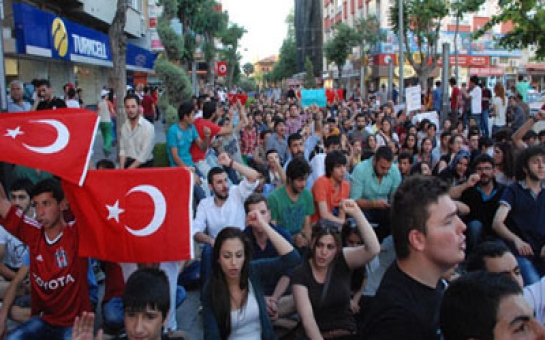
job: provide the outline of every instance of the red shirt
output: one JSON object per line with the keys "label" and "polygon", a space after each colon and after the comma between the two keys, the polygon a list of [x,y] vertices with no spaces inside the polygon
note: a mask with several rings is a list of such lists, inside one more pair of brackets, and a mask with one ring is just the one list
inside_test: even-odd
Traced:
{"label": "red shirt", "polygon": [[451,94],[450,103],[451,110],[460,109],[461,96],[461,92],[459,88],[456,86],[457,87],[453,87]]}
{"label": "red shirt", "polygon": [[[222,128],[208,120],[201,118],[197,118],[193,123],[201,140],[204,140],[204,127],[208,127],[211,131],[211,138],[217,135],[221,130]],[[192,143],[190,150],[194,164],[204,159],[206,154],[206,149],[205,151],[201,150],[199,146],[195,143]]]}
{"label": "red shirt", "polygon": [[1,222],[6,230],[29,246],[30,255],[31,307],[33,316],[40,315],[42,320],[53,326],[72,327],[76,316],[81,316],[83,311],[91,311],[87,278],[88,268],[88,258],[78,257],[78,245],[79,239],[77,229],[74,222],[67,224],[59,238],[52,244],[48,243],[40,224],[31,218],[25,217],[22,211],[13,206]]}
{"label": "red shirt", "polygon": [[148,94],[145,94],[143,98],[141,104],[143,108],[143,112],[144,116],[151,117],[153,117],[154,113],[153,112],[154,99]]}
{"label": "red shirt", "polygon": [[256,147],[258,138],[257,137],[257,130],[255,126],[250,130],[244,128],[241,133],[241,140],[240,144],[241,154],[244,155],[249,155],[253,154],[255,147]]}

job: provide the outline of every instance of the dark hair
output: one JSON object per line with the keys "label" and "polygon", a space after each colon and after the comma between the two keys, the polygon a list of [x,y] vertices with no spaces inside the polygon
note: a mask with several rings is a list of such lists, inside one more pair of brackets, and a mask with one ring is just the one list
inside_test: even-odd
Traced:
{"label": "dark hair", "polygon": [[453,77],[449,79],[449,82],[451,86],[453,86],[457,84],[456,78]]}
{"label": "dark hair", "polygon": [[443,131],[440,136],[441,140],[442,139],[445,137],[450,137],[452,136],[452,132],[448,130],[447,131]]}
{"label": "dark hair", "polygon": [[70,99],[75,98],[76,94],[76,90],[72,87],[70,87],[67,92],[67,97]]}
{"label": "dark hair", "polygon": [[276,133],[276,129],[278,125],[282,123],[283,124],[285,124],[285,120],[281,118],[277,117],[277,119],[276,117],[274,121],[274,125],[273,127]]}
{"label": "dark hair", "polygon": [[266,159],[269,154],[274,154],[274,153],[278,154],[278,151],[275,149],[269,149],[266,153],[266,157],[265,157]]}
{"label": "dark hair", "polygon": [[216,110],[216,103],[209,101],[211,102],[205,102],[203,106],[203,118],[206,119],[210,119]]}
{"label": "dark hair", "polygon": [[523,181],[527,177],[527,173],[525,172],[529,170],[529,162],[532,157],[545,155],[545,148],[539,144],[535,146],[531,146],[521,151],[516,159],[515,176],[516,180]]}
{"label": "dark hair", "polygon": [[401,152],[398,156],[398,162],[403,159],[405,159],[409,160],[409,164],[411,164],[412,165],[414,160],[413,156],[408,152]]}
{"label": "dark hair", "polygon": [[377,162],[382,159],[385,159],[386,161],[391,162],[393,161],[394,157],[393,151],[387,146],[381,146],[376,150],[374,158]]}
{"label": "dark hair", "polygon": [[504,273],[493,273],[478,271],[463,276],[451,283],[444,295],[440,310],[440,326],[445,340],[494,339],[493,331],[496,325],[499,305],[502,299],[511,295],[522,295],[522,290],[514,280]]}
{"label": "dark hair", "polygon": [[49,88],[51,88],[51,84],[49,80],[45,79],[41,79],[37,81],[36,86],[37,87],[43,86],[44,85]]}
{"label": "dark hair", "polygon": [[431,167],[428,162],[424,161],[422,161],[414,164],[411,168],[410,175],[417,175],[422,174],[422,167],[424,164],[428,165],[431,171]]}
{"label": "dark hair", "polygon": [[335,167],[340,166],[346,166],[347,162],[346,156],[345,156],[343,152],[339,150],[335,150],[335,151],[328,152],[325,159],[325,174],[327,178],[331,177],[331,175]]}
{"label": "dark hair", "polygon": [[32,193],[34,186],[33,182],[30,179],[26,178],[19,178],[12,183],[10,187],[10,192],[17,191],[25,191],[30,197]]}
{"label": "dark hair", "polygon": [[502,151],[503,157],[501,164],[499,164],[500,170],[504,173],[506,177],[510,179],[515,176],[515,156],[514,149],[513,145],[509,142],[499,142],[494,145],[495,149],[496,147]]}
{"label": "dark hair", "polygon": [[300,140],[303,140],[303,137],[298,133],[294,133],[290,134],[287,140],[288,147],[291,147],[292,142]]}
{"label": "dark hair", "polygon": [[97,160],[96,167],[98,169],[100,168],[105,169],[115,169],[115,164],[112,160],[108,159],[102,159],[98,161]]}
{"label": "dark hair", "polygon": [[194,105],[190,102],[185,102],[181,104],[180,105],[178,109],[178,116],[179,120],[182,120],[185,116],[189,116],[195,109]]}
{"label": "dark hair", "polygon": [[260,134],[260,138],[263,139],[264,139],[265,135],[268,134],[272,134],[272,131],[268,129],[267,130],[261,131]]}
{"label": "dark hair", "polygon": [[125,285],[122,298],[124,312],[145,312],[147,308],[160,311],[164,321],[170,309],[170,295],[169,282],[165,272],[160,269],[154,268],[141,268],[136,271],[130,276]]}
{"label": "dark hair", "polygon": [[312,227],[311,241],[310,256],[313,257],[315,256],[317,244],[318,240],[325,236],[330,235],[334,238],[337,249],[337,257],[342,250],[342,242],[340,232],[342,226],[337,223],[325,219],[321,219]]}
{"label": "dark hair", "polygon": [[[404,143],[403,141],[402,147],[403,149],[410,150],[413,154],[414,155],[418,154],[418,138],[416,134],[412,133],[408,133],[405,138]],[[408,145],[408,141],[409,137],[414,137],[415,143],[413,147],[411,149]]]}
{"label": "dark hair", "polygon": [[311,173],[311,169],[308,163],[301,155],[292,159],[289,163],[286,170],[286,177],[288,182],[303,178],[307,176]]}
{"label": "dark hair", "polygon": [[475,158],[472,163],[472,167],[474,170],[477,166],[478,165],[484,163],[488,163],[492,165],[492,167],[495,167],[495,162],[493,158],[492,157],[485,153],[481,154],[480,154],[476,157]]}
{"label": "dark hair", "polygon": [[327,137],[326,137],[324,141],[324,147],[327,148],[331,147],[333,145],[340,145],[341,143],[341,139],[339,135],[332,135]]}
{"label": "dark hair", "polygon": [[207,175],[207,180],[209,185],[213,184],[213,180],[215,175],[221,174],[227,172],[221,167],[212,167],[214,168],[210,169]]}
{"label": "dark hair", "polygon": [[403,181],[394,194],[392,203],[391,214],[391,228],[396,254],[398,259],[406,259],[409,255],[409,233],[413,230],[417,230],[426,235],[427,229],[426,224],[430,215],[429,206],[437,202],[441,195],[448,195],[449,187],[447,183],[438,178],[431,176],[424,176],[419,175],[412,176]]}
{"label": "dark hair", "polygon": [[46,193],[51,193],[53,197],[57,202],[61,202],[65,197],[60,183],[57,179],[53,178],[50,178],[39,181],[34,187],[31,194],[32,198],[41,194]]}
{"label": "dark hair", "polygon": [[470,77],[470,82],[474,83],[475,85],[479,85],[479,80],[478,76],[474,75]]}
{"label": "dark hair", "polygon": [[134,93],[128,93],[124,98],[124,102],[125,104],[128,100],[133,99],[136,101],[137,105],[140,105],[140,100],[139,96]]}
{"label": "dark hair", "polygon": [[[209,295],[212,310],[215,316],[217,321],[221,339],[227,339],[231,332],[231,306],[229,289],[222,269],[219,262],[221,249],[224,242],[229,239],[239,239],[243,245],[244,251],[244,263],[241,270],[240,281],[239,286],[242,291],[248,288],[249,280],[249,270],[252,253],[251,244],[245,235],[240,229],[233,227],[225,227],[217,236],[213,248],[212,273],[205,293]],[[240,305],[245,305],[246,296]]]}
{"label": "dark hair", "polygon": [[263,195],[259,193],[252,193],[244,202],[244,209],[246,214],[250,213],[249,212],[249,206],[255,204],[257,204],[261,202],[264,202],[267,207],[268,210],[269,208],[267,198]]}
{"label": "dark hair", "polygon": [[486,271],[485,258],[495,258],[502,257],[505,253],[509,253],[510,251],[504,243],[496,241],[485,241],[477,246],[473,250],[468,257],[466,270],[467,272],[480,271]]}

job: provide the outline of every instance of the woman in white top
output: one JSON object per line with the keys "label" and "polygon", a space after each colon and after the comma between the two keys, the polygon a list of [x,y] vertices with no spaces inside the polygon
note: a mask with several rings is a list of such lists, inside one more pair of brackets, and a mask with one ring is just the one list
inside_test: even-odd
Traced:
{"label": "woman in white top", "polygon": [[388,145],[389,141],[394,141],[399,144],[399,138],[397,134],[393,130],[392,124],[390,118],[388,117],[384,117],[381,122],[381,126],[380,130],[376,133],[376,141],[377,147]]}
{"label": "woman in white top", "polygon": [[495,95],[492,102],[493,106],[492,119],[492,128],[491,135],[493,136],[496,132],[502,128],[506,127],[506,111],[508,103],[505,93],[505,89],[502,83],[496,83],[494,90]]}
{"label": "woman in white top", "polygon": [[257,226],[263,230],[278,253],[279,257],[250,261],[252,252],[250,242],[239,228],[225,227],[218,235],[215,241],[213,251],[212,275],[205,285],[203,300],[203,324],[205,340],[227,339],[248,340],[271,340],[276,338],[269,315],[276,306],[265,301],[260,282],[267,282],[290,271],[301,262],[299,254],[287,240],[279,234],[266,222],[265,217],[261,211],[251,211],[248,215],[248,225],[253,228]]}

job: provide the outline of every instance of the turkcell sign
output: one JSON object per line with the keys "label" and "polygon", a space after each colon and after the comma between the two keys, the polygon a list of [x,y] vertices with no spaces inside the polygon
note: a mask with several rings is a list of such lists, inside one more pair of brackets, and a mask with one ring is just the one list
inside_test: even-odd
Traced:
{"label": "turkcell sign", "polygon": [[[63,18],[22,3],[13,3],[13,9],[16,35],[17,53],[64,60],[87,64],[112,67],[112,59],[108,35],[75,23]],[[127,47],[126,62],[128,70],[147,72],[152,71],[156,55],[147,50],[128,42]]]}
{"label": "turkcell sign", "polygon": [[[18,53],[30,54],[83,63],[104,66],[112,66],[109,39],[107,35],[87,27],[72,22],[63,18],[22,3],[13,3]],[[40,36],[38,40],[35,35]]]}
{"label": "turkcell sign", "polygon": [[74,50],[75,54],[102,59],[108,59],[107,49],[107,45],[103,42],[80,36],[76,34],[71,34],[74,46]]}

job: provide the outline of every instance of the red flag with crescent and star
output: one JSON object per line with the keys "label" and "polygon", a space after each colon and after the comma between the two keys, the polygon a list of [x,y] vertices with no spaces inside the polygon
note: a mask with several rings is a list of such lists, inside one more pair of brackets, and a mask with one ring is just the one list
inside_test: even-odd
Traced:
{"label": "red flag with crescent and star", "polygon": [[50,172],[70,182],[82,185],[86,176],[92,148],[99,122],[99,118],[95,112],[83,109],[59,109],[55,110],[49,110],[4,114],[0,115],[0,160],[15,164],[31,167]]}
{"label": "red flag with crescent and star", "polygon": [[70,206],[75,215],[78,226],[80,244],[79,249],[80,256],[95,258],[115,262],[127,262],[150,263],[184,260],[192,257],[192,239],[191,234],[193,183],[192,174],[183,168],[151,168],[145,169],[111,170],[90,170],[83,188],[68,182],[63,182],[63,187]]}

